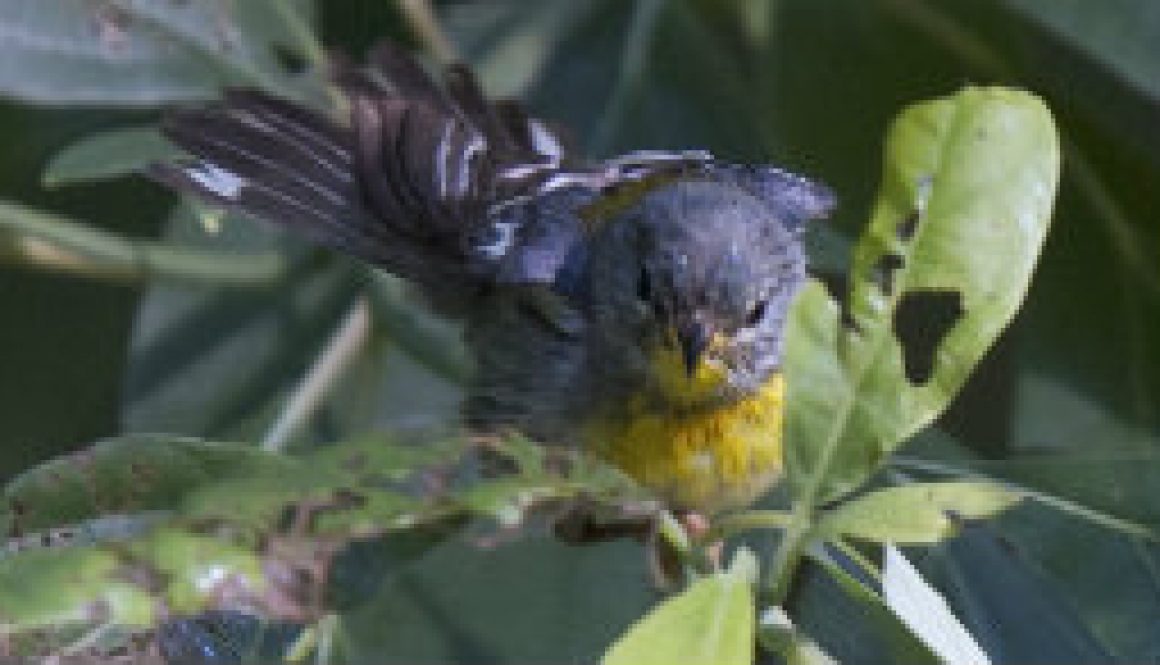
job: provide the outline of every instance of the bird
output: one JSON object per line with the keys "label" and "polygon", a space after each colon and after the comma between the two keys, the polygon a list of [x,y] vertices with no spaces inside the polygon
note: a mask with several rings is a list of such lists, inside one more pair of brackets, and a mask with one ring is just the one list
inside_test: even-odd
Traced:
{"label": "bird", "polygon": [[809,221],[829,215],[836,198],[825,185],[772,165],[730,163],[705,150],[641,150],[603,159],[587,158],[573,148],[564,129],[531,114],[516,99],[489,99],[467,65],[444,66],[441,84],[403,47],[385,40],[359,65],[336,59],[329,77],[343,98],[343,114],[328,113],[254,89],[229,89],[216,101],[173,108],[162,116],[161,131],[184,155],[153,164],[146,170],[154,180],[197,200],[291,230],[320,245],[362,260],[412,283],[436,313],[460,321],[473,366],[462,408],[463,425],[472,432],[518,432],[545,445],[578,448],[614,466],[672,509],[712,514],[749,505],[783,477],[783,437],[786,388],[782,365],[786,319],[793,299],[807,278],[803,237]]}

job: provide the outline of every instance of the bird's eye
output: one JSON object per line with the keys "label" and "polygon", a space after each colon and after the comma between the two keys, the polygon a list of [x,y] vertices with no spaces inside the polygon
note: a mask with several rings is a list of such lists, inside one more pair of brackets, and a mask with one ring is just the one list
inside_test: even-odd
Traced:
{"label": "bird's eye", "polygon": [[761,299],[756,302],[746,317],[746,325],[750,327],[754,326],[761,322],[764,318],[766,313],[768,302],[766,299]]}

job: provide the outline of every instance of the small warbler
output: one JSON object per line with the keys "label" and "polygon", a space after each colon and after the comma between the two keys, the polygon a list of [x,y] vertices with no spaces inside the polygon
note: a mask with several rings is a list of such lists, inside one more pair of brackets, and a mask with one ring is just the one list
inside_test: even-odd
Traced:
{"label": "small warbler", "polygon": [[551,124],[528,115],[516,101],[488,101],[466,67],[449,66],[442,89],[401,48],[385,42],[373,50],[368,67],[336,66],[333,80],[348,101],[349,117],[340,121],[257,91],[231,90],[220,103],[171,111],[163,120],[163,133],[192,157],[152,166],[152,177],[196,198],[292,229],[320,244],[353,255],[414,283],[440,312],[462,319],[475,366],[463,411],[467,425],[485,432],[513,428],[541,442],[581,446],[620,468],[674,508],[709,513],[749,503],[781,476],[784,384],[780,369],[785,314],[806,273],[801,236],[805,221],[828,214],[835,200],[825,187],[775,167],[728,164],[703,151],[640,151],[598,162],[574,155]]}

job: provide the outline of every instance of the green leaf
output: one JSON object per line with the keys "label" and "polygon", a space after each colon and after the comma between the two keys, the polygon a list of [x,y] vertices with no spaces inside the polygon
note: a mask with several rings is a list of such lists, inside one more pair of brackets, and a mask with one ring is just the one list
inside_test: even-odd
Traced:
{"label": "green leaf", "polygon": [[224,286],[252,288],[272,283],[282,276],[286,267],[282,257],[271,252],[244,255],[194,250],[162,243],[124,237],[85,223],[12,202],[0,200],[0,256],[12,255],[23,263],[65,273],[131,282],[154,278],[168,282],[182,282],[184,286],[209,283]]}
{"label": "green leaf", "polygon": [[219,603],[225,592],[236,601],[258,598],[267,584],[259,554],[217,538],[164,527],[125,546],[110,543],[88,547],[35,549],[0,557],[0,635],[71,624],[84,625],[102,624],[137,628],[148,627],[168,613],[195,613]]}
{"label": "green leaf", "polygon": [[[1114,534],[1100,533],[1087,524],[1064,518],[1030,502],[992,522],[967,526],[960,536],[922,553],[922,572],[939,588],[965,626],[988,651],[1003,662],[1085,663],[1142,662],[1154,661],[1159,638],[1151,628],[1160,606],[1155,581],[1131,555],[1132,548]],[[1052,558],[1057,563],[1054,580],[1043,564]]]}
{"label": "green leaf", "polygon": [[1156,500],[1160,485],[1160,451],[1112,451],[1094,451],[1069,454],[1017,456],[1006,460],[981,460],[970,463],[970,467],[991,476],[1012,481],[1020,485],[1078,502],[1082,507],[1160,529],[1160,505]]}
{"label": "green leaf", "polygon": [[296,463],[287,458],[264,453],[250,446],[205,442],[187,438],[139,435],[101,441],[88,449],[45,463],[18,476],[3,488],[3,504],[0,508],[0,529],[10,537],[114,514],[124,514],[176,509],[190,492],[211,483],[220,483],[233,478],[281,477],[296,468]]}
{"label": "green leaf", "polygon": [[[174,519],[194,524],[214,523],[230,525],[236,532],[263,533],[274,532],[290,508],[319,512],[309,528],[313,534],[346,538],[374,535],[420,521],[424,516],[439,517],[450,509],[427,501],[417,480],[425,472],[456,461],[464,452],[461,440],[450,438],[421,445],[405,445],[378,438],[338,444],[298,458],[263,451],[252,446],[206,442],[184,438],[138,435],[103,441],[86,450],[44,464],[17,477],[3,489],[0,526],[10,539],[117,515],[137,515],[165,510]],[[70,540],[121,540],[145,529],[148,525],[122,525],[111,521],[69,531]]]}
{"label": "green leaf", "polygon": [[816,546],[810,548],[800,574],[795,581],[795,592],[788,600],[786,609],[793,616],[797,629],[814,640],[839,662],[894,662],[920,665],[934,665],[939,662],[926,646],[916,638],[887,606],[877,591],[870,586],[874,580],[857,578],[828,553],[829,547]]}
{"label": "green leaf", "polygon": [[129,551],[138,559],[133,563],[147,562],[151,572],[155,571],[165,582],[160,594],[169,610],[182,614],[194,614],[213,604],[216,594],[228,589],[231,594],[255,597],[267,586],[259,555],[218,538],[189,533],[174,529],[160,529],[148,538],[132,545]]}
{"label": "green leaf", "polygon": [[870,224],[854,248],[847,318],[817,282],[807,285],[794,304],[787,327],[785,367],[788,390],[786,459],[788,476],[799,495],[823,502],[858,487],[896,446],[940,415],[1023,302],[1047,230],[1059,175],[1059,145],[1051,115],[1041,101],[1028,93],[998,88],[967,88],[955,95],[910,107],[897,119],[887,139],[884,181]]}
{"label": "green leaf", "polygon": [[223,84],[246,84],[293,96],[300,87],[283,69],[275,49],[299,50],[304,38],[301,13],[286,9],[282,0],[251,0],[244,3],[223,3],[212,0],[191,0],[187,2],[88,2],[84,0],[36,0],[0,4],[0,41],[5,42],[4,58],[0,60],[0,93],[27,101],[52,104],[100,104],[110,106],[143,106],[213,96]]}
{"label": "green leaf", "polygon": [[175,155],[177,151],[152,127],[134,127],[99,133],[85,138],[65,148],[56,154],[45,169],[41,179],[45,186],[50,187],[103,180],[138,173],[146,165]]}
{"label": "green leaf", "polygon": [[[1110,452],[1104,453],[1088,453],[1045,456],[1017,456],[1008,460],[973,460],[959,458],[952,462],[932,461],[900,456],[894,459],[894,465],[907,471],[959,479],[999,483],[1048,508],[1122,534],[1155,542],[1160,540],[1156,525],[1160,523],[1160,517],[1151,499],[1157,490],[1157,465],[1160,457],[1144,452]],[[957,445],[947,438],[943,445]]]}
{"label": "green leaf", "polygon": [[1152,99],[1160,99],[1160,60],[1156,56],[1156,45],[1160,40],[1160,17],[1152,0],[1105,0],[1099,3],[1092,3],[1081,0],[1005,0],[1005,4],[1049,30],[1068,43],[1073,45]]}
{"label": "green leaf", "polygon": [[954,665],[986,665],[991,660],[951,611],[945,599],[927,583],[899,550],[890,544],[885,547],[885,556],[882,585],[885,602],[922,642],[934,652],[942,662]]}
{"label": "green leaf", "polygon": [[754,597],[751,585],[753,558],[742,555],[737,558],[729,571],[712,574],[694,582],[683,592],[664,601],[639,621],[610,647],[601,661],[603,665],[641,665],[679,663],[686,664],[703,663],[707,665],[748,665],[753,662],[754,626]]}
{"label": "green leaf", "polygon": [[355,298],[356,286],[350,264],[332,260],[321,261],[275,229],[236,216],[226,216],[216,231],[206,231],[191,210],[183,206],[172,215],[166,235],[167,244],[206,252],[233,253],[277,253],[288,268],[265,289],[245,291],[217,288],[188,289],[161,283],[152,286],[142,297],[130,342],[125,373],[121,420],[123,429],[130,431],[159,431],[180,432],[208,438],[258,440],[273,421],[283,395],[298,382]]}
{"label": "green leaf", "polygon": [[0,556],[0,638],[13,633],[46,626],[60,626],[70,624],[90,624],[102,616],[110,622],[139,627],[149,626],[154,620],[153,600],[150,594],[119,575],[121,566],[117,556],[109,550],[87,549],[33,550],[14,556]]}
{"label": "green leaf", "polygon": [[975,519],[989,517],[1012,506],[1022,498],[1022,494],[997,484],[980,482],[948,482],[944,483],[917,483],[875,491],[857,498],[823,514],[816,528],[816,535],[825,538],[845,536],[877,542],[890,542],[906,545],[933,544],[954,534],[961,519]]}

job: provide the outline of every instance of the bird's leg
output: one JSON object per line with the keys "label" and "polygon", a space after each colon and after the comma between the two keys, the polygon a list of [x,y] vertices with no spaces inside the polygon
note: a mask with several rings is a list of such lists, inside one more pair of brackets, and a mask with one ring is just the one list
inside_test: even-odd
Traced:
{"label": "bird's leg", "polygon": [[719,570],[721,566],[721,560],[723,549],[723,541],[719,540],[705,542],[711,530],[711,521],[707,515],[694,511],[679,511],[675,515],[694,547],[700,549],[712,570]]}

